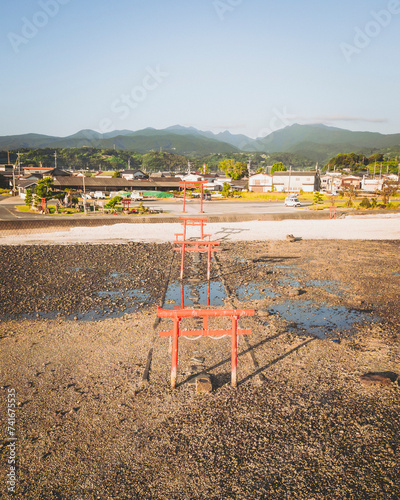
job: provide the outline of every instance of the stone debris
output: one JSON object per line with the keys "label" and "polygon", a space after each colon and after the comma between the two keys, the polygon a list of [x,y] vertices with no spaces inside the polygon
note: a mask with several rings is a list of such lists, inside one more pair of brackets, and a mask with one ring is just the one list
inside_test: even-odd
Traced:
{"label": "stone debris", "polygon": [[360,380],[363,385],[366,386],[377,386],[379,387],[384,386],[388,386],[392,384],[392,379],[388,376],[382,374],[374,373],[367,373],[369,374],[362,375],[360,376]]}
{"label": "stone debris", "polygon": [[197,377],[196,378],[196,393],[205,393],[203,392],[211,393],[212,391],[212,385],[211,378],[209,374],[202,374]]}

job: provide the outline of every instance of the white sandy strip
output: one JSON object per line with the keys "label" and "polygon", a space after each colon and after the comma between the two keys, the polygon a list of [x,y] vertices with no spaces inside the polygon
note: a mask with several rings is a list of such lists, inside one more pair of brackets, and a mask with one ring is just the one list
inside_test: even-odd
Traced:
{"label": "white sandy strip", "polygon": [[[301,239],[337,239],[400,240],[400,213],[392,216],[358,218],[360,217],[331,220],[299,220],[210,223],[206,225],[206,233],[212,234],[212,240],[239,241],[264,240],[283,240],[289,233]],[[128,241],[141,242],[171,242],[174,238],[174,234],[182,232],[182,225],[175,223],[159,223],[137,224],[122,223],[109,226],[89,227],[78,227],[63,231],[51,233],[41,233],[12,235],[0,237],[0,244],[10,245],[23,244],[36,244],[99,243],[123,243]],[[189,228],[187,238],[198,234],[198,228]]]}

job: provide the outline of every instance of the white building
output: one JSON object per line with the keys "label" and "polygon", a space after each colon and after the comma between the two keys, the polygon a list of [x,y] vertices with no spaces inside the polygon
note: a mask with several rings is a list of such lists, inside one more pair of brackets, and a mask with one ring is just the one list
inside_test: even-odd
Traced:
{"label": "white building", "polygon": [[373,192],[382,190],[384,179],[380,178],[369,178],[365,176],[363,176],[363,178],[361,182],[361,189],[367,192]]}
{"label": "white building", "polygon": [[264,192],[269,192],[273,190],[272,185],[273,187],[273,176],[269,174],[260,173],[254,175],[249,178],[249,191],[261,193]]}
{"label": "white building", "polygon": [[304,192],[312,192],[320,190],[320,177],[318,171],[300,171],[290,170],[288,171],[275,171],[272,175],[266,174],[256,174],[249,179],[249,190],[255,192],[266,192],[275,190],[278,192],[300,192],[301,189]]}
{"label": "white building", "polygon": [[328,191],[336,191],[340,188],[342,175],[338,172],[327,172],[327,173],[323,175],[320,177],[321,183],[321,189]]}

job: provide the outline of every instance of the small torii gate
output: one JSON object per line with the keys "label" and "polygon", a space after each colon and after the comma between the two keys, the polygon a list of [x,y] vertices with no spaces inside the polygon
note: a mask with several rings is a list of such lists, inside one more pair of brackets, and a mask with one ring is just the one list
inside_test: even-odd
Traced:
{"label": "small torii gate", "polygon": [[[231,335],[231,383],[232,387],[237,387],[237,334],[251,334],[251,329],[238,329],[237,324],[239,317],[254,316],[254,310],[243,310],[233,309],[229,310],[209,309],[205,310],[193,309],[169,310],[163,309],[158,306],[157,311],[158,317],[172,319],[173,321],[173,330],[161,331],[159,336],[167,336],[172,337],[171,383],[171,390],[176,387],[179,336],[198,336]],[[203,318],[203,328],[200,330],[182,330],[179,328],[180,322],[183,318],[194,318],[197,317]],[[208,326],[208,319],[211,317],[229,317],[231,320],[231,329],[220,329],[210,330]]]}
{"label": "small torii gate", "polygon": [[183,206],[182,213],[185,213],[186,193],[187,188],[190,187],[200,187],[201,192],[200,197],[200,213],[203,213],[203,188],[204,184],[207,184],[207,181],[179,181],[179,186],[184,188]]}
{"label": "small torii gate", "polygon": [[132,201],[128,199],[124,199],[121,201],[123,208],[124,211],[127,210],[129,211],[129,206],[131,202]]}
{"label": "small torii gate", "polygon": [[46,198],[42,197],[41,200],[42,212],[43,214],[47,214],[48,213],[47,202]]}
{"label": "small torii gate", "polygon": [[[185,251],[188,251],[202,253],[207,253],[207,280],[210,281],[211,253],[217,251],[217,249],[213,247],[220,245],[220,241],[210,241],[211,235],[209,234],[204,234],[204,223],[209,219],[205,218],[201,218],[179,217],[179,219],[183,221],[183,233],[175,233],[175,239],[173,242],[175,246],[174,250],[181,252],[181,268],[180,279],[183,279],[185,256]],[[199,226],[201,229],[200,239],[194,240],[186,240],[186,234],[187,226]]]}

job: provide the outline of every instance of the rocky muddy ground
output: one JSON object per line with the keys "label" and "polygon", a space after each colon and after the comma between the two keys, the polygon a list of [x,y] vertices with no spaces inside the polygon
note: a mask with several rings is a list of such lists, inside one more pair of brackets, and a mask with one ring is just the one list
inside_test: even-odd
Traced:
{"label": "rocky muddy ground", "polygon": [[[213,262],[210,307],[253,308],[256,316],[240,321],[253,332],[238,339],[238,389],[230,388],[230,338],[180,339],[178,387],[172,392],[169,385],[171,355],[168,338],[159,337],[160,330],[171,328],[168,320],[157,321],[157,303],[171,309],[180,305],[179,260],[169,244],[27,246],[1,247],[0,345],[2,353],[0,368],[2,431],[1,440],[0,496],[6,498],[10,451],[6,414],[7,396],[12,388],[16,395],[16,498],[31,499],[328,499],[399,499],[400,433],[399,338],[400,246],[398,242],[290,241],[224,244]],[[185,270],[184,293],[185,306],[207,307],[205,256],[198,262],[189,256]],[[191,378],[191,357],[203,357],[205,370],[211,377],[214,392],[197,394]],[[152,355],[148,380],[142,380],[150,351]]]}

